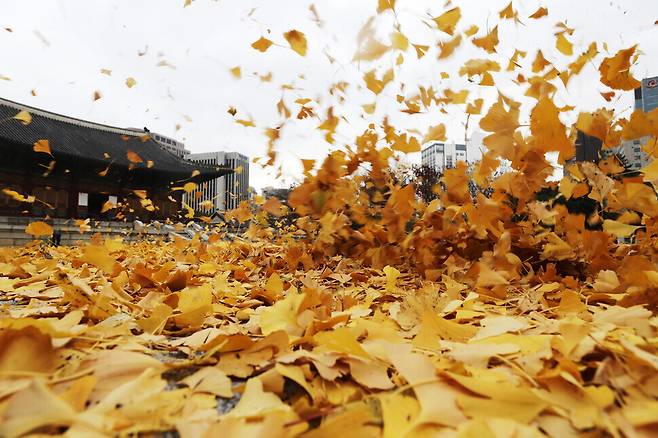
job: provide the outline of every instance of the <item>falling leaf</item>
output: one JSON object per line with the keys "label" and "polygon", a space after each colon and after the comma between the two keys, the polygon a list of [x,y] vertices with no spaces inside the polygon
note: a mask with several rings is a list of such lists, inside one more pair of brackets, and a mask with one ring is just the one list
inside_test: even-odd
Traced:
{"label": "falling leaf", "polygon": [[126,154],[127,158],[130,162],[135,164],[144,162],[143,161],[143,160],[138,154],[131,150],[128,150]]}
{"label": "falling leaf", "polygon": [[618,51],[615,56],[605,58],[600,65],[599,70],[601,77],[601,82],[611,88],[621,90],[631,90],[640,87],[641,83],[633,77],[630,71],[630,60],[635,52],[636,46]]}
{"label": "falling leaf", "polygon": [[471,41],[474,45],[485,50],[486,52],[491,54],[496,52],[496,47],[499,43],[498,32],[498,26],[495,26],[488,34],[483,37],[479,38],[475,38]]}
{"label": "falling leaf", "polygon": [[131,88],[137,84],[137,82],[134,78],[130,77],[128,77],[125,81],[125,83],[128,88]]}
{"label": "falling leaf", "polygon": [[102,95],[100,91],[96,90],[93,95],[93,101],[96,101],[102,98]]}
{"label": "falling leaf", "polygon": [[543,7],[539,7],[535,12],[528,17],[529,18],[538,19],[547,15],[548,15],[548,11],[547,8]]}
{"label": "falling leaf", "polygon": [[270,46],[272,45],[272,41],[266,38],[262,37],[261,36],[258,40],[251,44],[251,47],[261,52],[263,52],[267,51]]}
{"label": "falling leaf", "polygon": [[30,113],[24,110],[22,110],[14,116],[13,115],[13,119],[19,120],[23,125],[27,125],[31,123],[32,121],[32,117]]}
{"label": "falling leaf", "polygon": [[2,192],[13,199],[19,202],[23,202],[32,203],[35,201],[35,197],[31,195],[25,196],[15,191],[10,189],[4,188]]}
{"label": "falling leaf", "polygon": [[426,53],[429,48],[430,47],[426,45],[422,45],[412,44],[416,52],[418,60],[419,59],[421,59]]}
{"label": "falling leaf", "polygon": [[284,37],[289,44],[291,48],[301,56],[306,56],[307,48],[307,41],[305,36],[302,32],[295,30],[291,30],[285,33],[284,32]]}
{"label": "falling leaf", "polygon": [[435,126],[430,127],[427,133],[423,138],[422,143],[424,144],[433,141],[446,141],[446,129],[445,124],[441,123]]}
{"label": "falling leaf", "polygon": [[243,126],[248,127],[254,127],[256,126],[252,120],[236,119],[235,122]]}
{"label": "falling leaf", "polygon": [[556,41],[556,48],[563,54],[567,56],[573,55],[573,44],[565,38],[564,32],[557,34]]}
{"label": "falling leaf", "polygon": [[454,8],[449,10],[437,17],[433,18],[439,29],[440,30],[450,35],[454,35],[455,28],[461,18],[461,10],[458,6]]}
{"label": "falling leaf", "polygon": [[461,44],[462,39],[462,35],[456,35],[454,38],[448,41],[443,41],[439,43],[440,54],[439,55],[439,59],[444,59],[452,55],[457,47]]}
{"label": "falling leaf", "polygon": [[231,68],[230,71],[233,76],[235,79],[239,79],[242,77],[241,68],[238,66]]}
{"label": "falling leaf", "polygon": [[518,14],[514,11],[512,1],[510,1],[510,2],[503,10],[499,11],[499,17],[502,19],[516,19]]}
{"label": "falling leaf", "polygon": [[106,69],[104,68],[100,70],[101,74],[104,74],[108,76],[111,76],[112,72],[110,69]]}
{"label": "falling leaf", "polygon": [[566,129],[559,118],[559,113],[553,102],[546,97],[542,97],[532,111],[531,116],[531,124],[530,128],[533,135],[540,148],[545,151],[556,151],[560,152],[560,161],[571,158],[575,152],[575,147],[568,138],[566,134]]}
{"label": "falling leaf", "polygon": [[393,10],[394,10],[396,0],[378,0],[377,13],[381,13],[388,9]]}
{"label": "falling leaf", "polygon": [[36,222],[31,222],[26,226],[25,231],[26,233],[31,235],[35,237],[48,236],[53,235],[53,228],[48,224],[42,221],[34,221]]}
{"label": "falling leaf", "polygon": [[47,139],[40,139],[35,142],[33,148],[34,152],[48,153],[51,157],[52,155],[49,142]]}

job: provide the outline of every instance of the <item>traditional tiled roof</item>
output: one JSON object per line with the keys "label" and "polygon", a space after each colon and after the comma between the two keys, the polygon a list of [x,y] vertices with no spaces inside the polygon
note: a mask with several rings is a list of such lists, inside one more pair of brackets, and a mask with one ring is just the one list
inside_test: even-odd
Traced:
{"label": "traditional tiled roof", "polygon": [[[2,140],[25,145],[31,148],[38,140],[47,139],[54,157],[65,156],[75,159],[83,159],[116,166],[139,168],[145,171],[164,173],[174,176],[189,177],[195,169],[201,173],[197,179],[205,180],[231,173],[229,168],[210,166],[190,162],[179,157],[164,149],[148,136],[146,132],[140,130],[119,128],[65,116],[0,98],[0,144]],[[31,114],[32,120],[28,125],[13,118],[17,113],[24,110]],[[131,163],[126,156],[129,150],[137,154],[144,161],[140,163]],[[152,162],[152,166],[148,169],[148,162]]]}

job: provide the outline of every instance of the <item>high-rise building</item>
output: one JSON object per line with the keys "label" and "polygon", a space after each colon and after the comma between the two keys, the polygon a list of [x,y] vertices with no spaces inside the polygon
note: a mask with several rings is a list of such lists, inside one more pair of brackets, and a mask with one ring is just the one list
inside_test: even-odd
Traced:
{"label": "high-rise building", "polygon": [[186,154],[189,154],[189,151],[185,149],[184,143],[174,139],[155,132],[150,132],[149,135],[151,138],[153,140],[166,150],[181,158],[185,157]]}
{"label": "high-rise building", "polygon": [[465,144],[446,143],[436,142],[432,142],[421,151],[421,161],[423,165],[425,165],[436,168],[438,170],[455,167],[457,161],[461,161],[468,162],[468,157],[467,148]]}
{"label": "high-rise building", "polygon": [[190,161],[213,166],[221,166],[232,169],[233,173],[201,184],[193,191],[185,195],[185,202],[196,211],[210,214],[216,211],[224,211],[236,208],[240,202],[248,199],[249,193],[249,158],[237,152],[220,152],[200,153],[188,154],[185,158]]}
{"label": "high-rise building", "polygon": [[657,77],[647,78],[643,79],[639,88],[635,89],[635,109],[641,109],[645,112],[649,112],[654,109],[658,108],[658,75]]}
{"label": "high-rise building", "polygon": [[[645,112],[650,112],[658,107],[658,77],[642,79],[640,87],[635,89],[635,110],[641,110]],[[652,158],[641,150],[641,146],[649,139],[646,137],[623,141],[618,151],[624,156],[631,168],[637,170],[649,164]]]}

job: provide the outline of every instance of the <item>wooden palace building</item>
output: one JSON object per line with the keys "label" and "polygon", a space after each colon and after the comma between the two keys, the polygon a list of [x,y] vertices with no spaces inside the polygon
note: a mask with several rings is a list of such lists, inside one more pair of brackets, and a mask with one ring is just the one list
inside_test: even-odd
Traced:
{"label": "wooden palace building", "polygon": [[230,169],[205,165],[184,160],[165,149],[150,137],[148,131],[119,128],[60,115],[0,98],[0,215],[99,219],[110,220],[115,218],[151,220],[172,217],[182,210],[182,187],[189,182],[200,183],[231,173]]}

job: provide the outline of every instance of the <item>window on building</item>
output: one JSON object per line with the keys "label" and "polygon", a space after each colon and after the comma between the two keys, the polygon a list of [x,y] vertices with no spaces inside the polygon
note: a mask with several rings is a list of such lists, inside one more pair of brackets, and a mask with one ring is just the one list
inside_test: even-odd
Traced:
{"label": "window on building", "polygon": [[78,197],[78,206],[88,206],[88,193],[83,192],[79,192]]}

